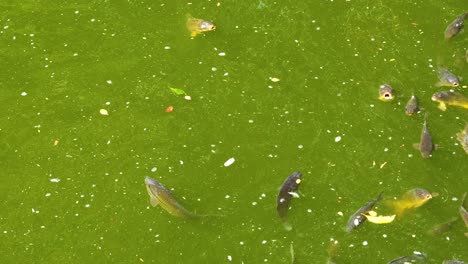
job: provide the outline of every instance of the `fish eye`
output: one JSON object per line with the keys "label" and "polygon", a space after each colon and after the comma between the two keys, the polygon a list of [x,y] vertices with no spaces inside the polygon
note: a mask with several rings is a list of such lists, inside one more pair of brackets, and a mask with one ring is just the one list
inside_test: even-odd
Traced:
{"label": "fish eye", "polygon": [[458,87],[459,85],[459,83],[458,82],[454,82],[451,84],[455,87]]}
{"label": "fish eye", "polygon": [[425,198],[428,199],[432,198],[432,195],[430,194],[426,194]]}

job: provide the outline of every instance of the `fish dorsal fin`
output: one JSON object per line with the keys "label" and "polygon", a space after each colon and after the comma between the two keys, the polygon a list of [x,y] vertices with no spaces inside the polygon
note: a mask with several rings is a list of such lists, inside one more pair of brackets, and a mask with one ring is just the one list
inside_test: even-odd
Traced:
{"label": "fish dorsal fin", "polygon": [[159,203],[156,197],[152,196],[151,198],[150,196],[150,204],[154,207],[156,207],[158,204]]}

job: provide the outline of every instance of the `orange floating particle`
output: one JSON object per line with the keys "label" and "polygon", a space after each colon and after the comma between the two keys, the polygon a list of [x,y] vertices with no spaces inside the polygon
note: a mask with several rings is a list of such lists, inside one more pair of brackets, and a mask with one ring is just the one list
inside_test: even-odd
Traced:
{"label": "orange floating particle", "polygon": [[173,106],[168,106],[165,111],[167,113],[172,112],[174,108]]}
{"label": "orange floating particle", "polygon": [[59,140],[55,140],[54,142],[54,146],[57,146],[59,142]]}

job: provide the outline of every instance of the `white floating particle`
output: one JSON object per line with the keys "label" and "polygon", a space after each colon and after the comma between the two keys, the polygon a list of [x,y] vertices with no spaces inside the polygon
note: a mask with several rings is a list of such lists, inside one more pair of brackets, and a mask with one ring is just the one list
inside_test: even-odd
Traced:
{"label": "white floating particle", "polygon": [[414,238],[417,236],[414,234],[410,235]]}
{"label": "white floating particle", "polygon": [[232,261],[232,258],[229,254],[227,257],[228,261]]}
{"label": "white floating particle", "polygon": [[278,82],[281,80],[278,78],[274,77],[270,77],[270,80],[273,82]]}
{"label": "white floating particle", "polygon": [[90,207],[90,204],[86,204],[85,207],[88,208]]}
{"label": "white floating particle", "polygon": [[262,244],[266,244],[267,242],[268,241],[264,240],[263,239]]}
{"label": "white floating particle", "polygon": [[370,104],[370,107],[373,108],[374,106],[374,104]]}
{"label": "white floating particle", "polygon": [[363,241],[362,244],[363,246],[367,246],[368,244],[368,242],[367,241]]}
{"label": "white floating particle", "polygon": [[385,147],[384,152],[388,152],[388,150],[390,149],[386,148]]}
{"label": "white floating particle", "polygon": [[288,192],[288,195],[289,193],[292,197],[296,198],[300,198],[299,194],[295,192]]}
{"label": "white floating particle", "polygon": [[112,104],[109,102],[104,103],[107,105],[108,105]]}
{"label": "white floating particle", "polygon": [[50,197],[51,195],[51,193],[46,193],[45,195],[46,197]]}
{"label": "white floating particle", "polygon": [[217,71],[217,68],[216,67],[212,67],[211,70],[213,71]]}
{"label": "white floating particle", "polygon": [[239,242],[240,245],[244,245],[244,242],[242,241]]}
{"label": "white floating particle", "polygon": [[35,213],[36,211],[33,207],[32,209],[32,213]]}
{"label": "white floating particle", "polygon": [[257,205],[257,202],[252,202],[253,207],[254,206]]}
{"label": "white floating particle", "polygon": [[73,13],[78,14],[79,14],[79,11],[77,10]]}
{"label": "white floating particle", "polygon": [[340,210],[337,214],[340,216],[343,216],[343,214]]}
{"label": "white floating particle", "polygon": [[74,53],[73,56],[78,56],[78,53]]}
{"label": "white floating particle", "polygon": [[108,84],[112,84],[112,80],[108,80],[106,81]]}
{"label": "white floating particle", "polygon": [[235,159],[233,158],[231,158],[227,160],[224,164],[225,167],[227,167],[231,165],[235,162]]}
{"label": "white floating particle", "polygon": [[58,178],[54,178],[50,179],[50,182],[55,182],[56,183],[60,182],[60,179]]}
{"label": "white floating particle", "polygon": [[180,165],[183,165],[184,164],[183,160],[181,160],[179,161]]}
{"label": "white floating particle", "polygon": [[336,136],[338,137],[335,137],[334,141],[335,139],[335,142],[337,142],[341,141],[341,136]]}
{"label": "white floating particle", "polygon": [[452,197],[452,199],[450,200],[454,201],[458,201],[458,198],[456,197]]}
{"label": "white floating particle", "polygon": [[228,195],[226,195],[225,198],[228,199],[231,197]]}
{"label": "white floating particle", "polygon": [[171,49],[171,47],[169,46],[165,46],[164,49],[167,50]]}
{"label": "white floating particle", "polygon": [[298,145],[298,148],[301,149],[303,148],[303,145]]}
{"label": "white floating particle", "polygon": [[21,95],[22,96],[26,96],[28,94],[26,92],[22,92]]}
{"label": "white floating particle", "polygon": [[109,115],[107,110],[105,109],[100,109],[99,111],[101,115],[105,115],[105,116]]}
{"label": "white floating particle", "polygon": [[221,52],[217,55],[221,56],[225,56],[226,54],[227,53]]}
{"label": "white floating particle", "polygon": [[313,211],[311,209],[307,209],[307,212],[310,213]]}
{"label": "white floating particle", "polygon": [[187,95],[183,97],[185,98],[183,99],[187,100],[191,100],[191,96]]}
{"label": "white floating particle", "polygon": [[387,238],[387,234],[385,234],[381,235],[385,238]]}

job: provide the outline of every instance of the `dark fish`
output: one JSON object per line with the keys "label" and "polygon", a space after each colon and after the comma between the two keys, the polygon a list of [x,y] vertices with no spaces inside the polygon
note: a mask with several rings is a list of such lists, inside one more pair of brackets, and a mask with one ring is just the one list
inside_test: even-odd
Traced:
{"label": "dark fish", "polygon": [[444,260],[442,264],[466,264],[465,262],[456,260]]}
{"label": "dark fish", "polygon": [[150,202],[153,207],[159,205],[169,213],[175,216],[187,219],[192,219],[200,217],[190,212],[178,203],[171,193],[171,191],[164,187],[161,183],[150,177],[145,177],[145,183],[148,193],[150,197]]}
{"label": "dark fish", "polygon": [[[459,208],[459,211],[460,215],[466,226],[468,229],[468,212],[466,208],[467,208],[468,204],[468,202],[466,202],[466,199],[467,193],[464,193],[462,200],[462,202]],[[468,232],[464,235],[468,237]]]}
{"label": "dark fish", "polygon": [[426,114],[425,118],[421,135],[420,143],[414,145],[415,148],[420,150],[420,152],[423,158],[429,158],[432,151],[433,151],[434,147],[431,136],[427,127],[427,114]]}
{"label": "dark fish", "polygon": [[418,252],[414,252],[413,255],[408,256],[404,256],[393,260],[387,263],[390,264],[397,264],[416,263],[426,263],[427,261],[427,255],[423,253]]}
{"label": "dark fish", "polygon": [[434,101],[439,102],[439,104],[438,108],[445,112],[446,109],[446,104],[451,105],[457,106],[465,108],[468,108],[468,98],[459,93],[452,91],[444,91],[433,94],[431,99]]}
{"label": "dark fish", "polygon": [[291,231],[292,227],[288,222],[287,217],[287,211],[289,208],[289,204],[292,197],[298,195],[294,192],[297,190],[302,179],[302,174],[299,172],[294,172],[285,180],[280,189],[277,199],[277,211],[284,226],[286,230]]}
{"label": "dark fish", "polygon": [[367,214],[373,207],[376,203],[382,199],[383,193],[384,192],[381,192],[376,199],[372,200],[367,203],[353,214],[349,219],[346,226],[346,231],[349,232],[356,228],[366,221],[368,219],[361,214]]}
{"label": "dark fish", "polygon": [[439,76],[439,82],[435,85],[439,87],[442,86],[458,87],[460,84],[460,80],[458,77],[448,70],[444,68],[439,68],[438,74]]}
{"label": "dark fish", "polygon": [[468,15],[468,13],[464,13],[459,16],[451,23],[448,25],[444,33],[446,39],[449,39],[455,36],[460,32],[463,27],[464,21]]}
{"label": "dark fish", "polygon": [[457,139],[460,143],[466,153],[468,154],[468,124],[467,124],[464,129],[460,132],[456,134],[457,138]]}
{"label": "dark fish", "polygon": [[381,84],[379,88],[379,99],[383,101],[389,101],[394,99],[394,91],[392,87],[390,85],[386,84]]}
{"label": "dark fish", "polygon": [[407,103],[405,107],[406,114],[410,116],[418,112],[419,110],[418,105],[418,101],[417,99],[413,94]]}
{"label": "dark fish", "polygon": [[450,230],[451,226],[459,219],[456,217],[454,217],[449,220],[449,221],[436,225],[428,231],[428,234],[433,235],[435,236],[440,235]]}

